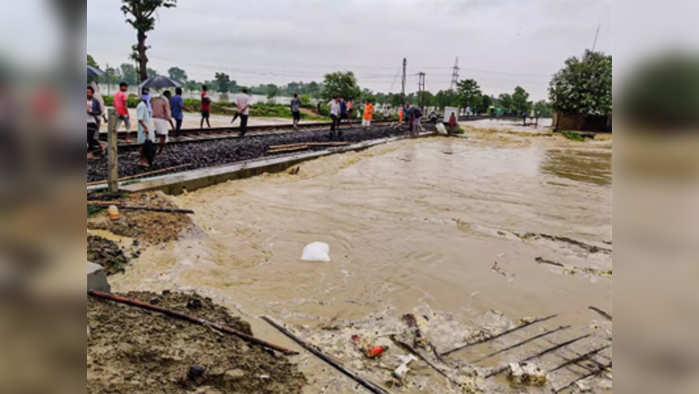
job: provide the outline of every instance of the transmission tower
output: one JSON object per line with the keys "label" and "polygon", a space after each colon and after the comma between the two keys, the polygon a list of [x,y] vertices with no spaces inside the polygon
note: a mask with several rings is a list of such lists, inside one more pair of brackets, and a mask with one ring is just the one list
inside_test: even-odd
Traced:
{"label": "transmission tower", "polygon": [[459,74],[458,57],[456,57],[455,63],[453,67],[450,85],[450,90],[454,89],[457,83],[459,78]]}
{"label": "transmission tower", "polygon": [[406,73],[407,59],[403,57],[402,70],[402,79],[401,100],[401,104],[405,106],[405,98],[406,78]]}
{"label": "transmission tower", "polygon": [[419,72],[418,75],[418,105],[424,112],[424,102],[425,82],[425,73],[423,72]]}

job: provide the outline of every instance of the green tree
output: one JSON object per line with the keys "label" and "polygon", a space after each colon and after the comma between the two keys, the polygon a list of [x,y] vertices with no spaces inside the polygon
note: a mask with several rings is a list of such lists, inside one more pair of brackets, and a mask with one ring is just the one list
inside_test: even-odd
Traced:
{"label": "green tree", "polygon": [[499,95],[498,100],[498,104],[501,109],[502,109],[504,115],[505,114],[510,114],[514,112],[513,107],[513,100],[511,95],[506,93],[504,93]]}
{"label": "green tree", "polygon": [[566,113],[579,114],[592,114],[605,115],[611,113],[612,107],[612,56],[605,55],[601,52],[595,52],[587,50],[580,60],[575,56],[566,60],[564,68],[556,73],[549,84],[549,96],[555,110]]}
{"label": "green tree", "polygon": [[99,66],[98,64],[90,54],[87,54],[87,65],[97,68],[99,68]]}
{"label": "green tree", "polygon": [[132,57],[138,64],[140,78],[140,82],[145,81],[148,77],[147,69],[148,59],[146,52],[149,48],[146,44],[147,37],[146,33],[153,30],[155,25],[155,18],[153,14],[160,8],[170,8],[176,6],[178,0],[122,0],[121,10],[126,18],[126,22],[132,26],[137,32],[137,44],[132,47],[133,50]]}
{"label": "green tree", "polygon": [[493,100],[490,96],[486,95],[482,95],[479,101],[475,107],[474,112],[477,114],[488,113],[491,105],[493,105]]}
{"label": "green tree", "polygon": [[457,91],[459,99],[459,103],[461,107],[465,107],[469,106],[474,109],[480,99],[482,93],[478,84],[474,79],[465,79],[457,82]]}
{"label": "green tree", "polygon": [[216,91],[220,93],[225,93],[229,92],[230,86],[230,78],[228,74],[224,73],[217,73],[219,72],[215,73],[215,79],[214,83]]}
{"label": "green tree", "polygon": [[138,73],[133,65],[126,63],[120,64],[121,76],[123,81],[130,85],[138,85],[139,81]]}
{"label": "green tree", "polygon": [[168,75],[171,79],[181,83],[182,84],[183,84],[188,81],[187,80],[187,76],[186,71],[178,67],[174,66],[168,69]]}
{"label": "green tree", "polygon": [[541,117],[548,118],[552,117],[552,107],[550,103],[545,100],[538,100],[533,106],[533,110],[536,123],[538,126],[538,119]]}
{"label": "green tree", "polygon": [[187,80],[184,84],[184,89],[191,92],[200,90],[201,88],[201,83],[198,82],[194,80]]}
{"label": "green tree", "polygon": [[150,78],[157,76],[157,72],[156,70],[151,68],[147,68],[147,77]]}
{"label": "green tree", "polygon": [[359,98],[361,92],[353,72],[350,71],[346,72],[338,72],[326,74],[324,78],[322,94],[323,99],[328,100],[339,95],[348,100]]}
{"label": "green tree", "polygon": [[267,94],[267,98],[270,100],[277,96],[279,92],[279,88],[277,85],[273,84],[267,84],[266,89]]}
{"label": "green tree", "polygon": [[524,124],[526,124],[526,117],[529,113],[531,109],[532,103],[528,100],[529,94],[525,89],[518,85],[512,95],[512,109],[514,112],[515,116],[522,116]]}
{"label": "green tree", "polygon": [[448,90],[439,90],[435,97],[436,106],[443,110],[447,106],[459,106],[459,96],[454,90],[450,89]]}

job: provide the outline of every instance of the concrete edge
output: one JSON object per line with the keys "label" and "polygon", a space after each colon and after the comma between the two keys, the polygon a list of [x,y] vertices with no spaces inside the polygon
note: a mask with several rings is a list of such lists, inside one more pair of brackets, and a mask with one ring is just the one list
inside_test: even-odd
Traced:
{"label": "concrete edge", "polygon": [[[191,191],[235,179],[240,179],[259,175],[266,172],[271,173],[280,172],[302,162],[337,153],[362,150],[374,146],[408,138],[408,135],[359,142],[355,144],[311,152],[306,152],[285,156],[269,158],[260,158],[222,166],[202,168],[141,179],[136,182],[120,182],[120,189],[129,192],[139,192],[159,190],[172,195],[177,195],[186,190]],[[434,135],[434,132],[420,133],[420,137]],[[102,189],[105,185],[95,185],[90,190]]]}

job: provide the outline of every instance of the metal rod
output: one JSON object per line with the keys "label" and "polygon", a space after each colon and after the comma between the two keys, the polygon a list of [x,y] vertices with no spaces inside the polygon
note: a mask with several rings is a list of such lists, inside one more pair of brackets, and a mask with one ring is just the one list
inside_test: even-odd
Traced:
{"label": "metal rod", "polygon": [[472,361],[472,363],[477,363],[484,360],[507,351],[513,349],[540,338],[571,327],[570,325],[566,326],[561,326],[555,329],[552,329],[539,334],[499,350],[491,353],[483,357],[476,360]]}
{"label": "metal rod", "polygon": [[562,391],[570,387],[574,384],[579,381],[587,378],[591,376],[596,375],[611,367],[612,366],[612,362],[609,363],[591,372],[577,378],[566,385],[560,388],[556,389],[554,389],[554,393],[557,393]]}
{"label": "metal rod", "polygon": [[583,354],[573,359],[567,361],[554,368],[546,372],[550,373],[560,369],[569,365],[586,359],[593,355],[594,355],[610,347],[610,345],[603,346]]}
{"label": "metal rod", "polygon": [[539,322],[546,321],[559,315],[554,314],[549,316],[538,318],[534,320],[504,331],[498,334],[487,337],[470,343],[465,344],[450,350],[441,353],[442,356],[444,356],[469,347],[492,340],[510,333],[529,326]]}
{"label": "metal rod", "polygon": [[389,392],[376,384],[355,374],[336,361],[327,356],[314,346],[310,345],[292,333],[287,329],[281,326],[265,315],[260,318],[268,323],[294,341],[302,347],[355,381],[374,393],[383,394],[389,394]]}
{"label": "metal rod", "polygon": [[[558,344],[548,348],[536,354],[526,358],[517,363],[523,363],[537,358],[543,355],[583,339],[590,336],[590,334],[586,334],[578,337]],[[487,378],[497,375],[505,371],[509,367],[507,366],[496,369],[485,376]]]}

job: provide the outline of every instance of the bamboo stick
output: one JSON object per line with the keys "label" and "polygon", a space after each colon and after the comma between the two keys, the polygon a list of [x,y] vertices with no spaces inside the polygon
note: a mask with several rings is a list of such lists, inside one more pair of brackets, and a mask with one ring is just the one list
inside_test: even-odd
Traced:
{"label": "bamboo stick", "polygon": [[389,392],[376,384],[357,375],[344,367],[338,362],[325,355],[316,347],[307,343],[295,335],[266,316],[262,316],[261,318],[278,330],[293,340],[302,347],[355,381],[374,393],[383,394],[389,394]]}
{"label": "bamboo stick", "polygon": [[188,315],[184,313],[162,307],[139,301],[94,290],[89,290],[88,294],[98,298],[107,299],[121,303],[142,308],[161,313],[197,324],[210,327],[222,332],[234,335],[246,341],[271,349],[278,351],[286,355],[296,355],[298,352],[284,348],[252,336],[222,325]]}

